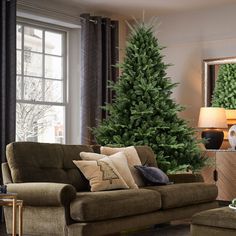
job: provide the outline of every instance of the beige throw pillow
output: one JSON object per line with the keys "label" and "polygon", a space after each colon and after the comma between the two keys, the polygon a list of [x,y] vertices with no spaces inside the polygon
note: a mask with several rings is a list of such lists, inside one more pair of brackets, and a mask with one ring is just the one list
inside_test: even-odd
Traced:
{"label": "beige throw pillow", "polygon": [[105,157],[101,159],[96,161],[87,161],[73,160],[74,163],[81,171],[88,180],[91,187],[91,192],[99,191],[117,189],[126,189],[130,188],[128,186],[115,167],[112,162],[108,157]]}
{"label": "beige throw pillow", "polygon": [[82,160],[99,160],[103,158],[104,158],[109,156],[101,154],[89,152],[80,152],[80,156]]}
{"label": "beige throw pillow", "polygon": [[118,152],[124,152],[125,156],[126,155],[129,167],[130,170],[135,182],[139,188],[145,186],[145,184],[139,172],[134,166],[135,165],[142,165],[142,164],[139,157],[137,152],[134,146],[118,148],[115,148],[102,146],[100,150],[101,152],[101,154],[110,156]]}
{"label": "beige throw pillow", "polygon": [[[121,175],[128,186],[133,189],[137,189],[138,187],[134,180],[129,168],[126,155],[122,152],[119,152],[109,156],[109,158],[112,162],[119,173]],[[83,160],[99,160],[102,158],[107,157],[106,155],[98,154],[97,153],[81,152],[80,155]]]}

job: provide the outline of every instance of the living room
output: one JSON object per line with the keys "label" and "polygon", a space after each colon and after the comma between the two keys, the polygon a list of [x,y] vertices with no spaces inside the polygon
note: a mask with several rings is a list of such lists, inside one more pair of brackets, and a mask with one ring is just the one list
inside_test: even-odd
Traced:
{"label": "living room", "polygon": [[236,179],[234,172],[236,164],[236,95],[234,91],[236,71],[236,34],[234,28],[236,4],[234,0],[165,1],[159,0],[116,1],[76,0],[2,0],[1,5],[1,31],[0,140],[1,159],[0,218],[0,235],[67,235],[95,236],[104,235],[168,235],[194,236],[205,235],[235,235]]}

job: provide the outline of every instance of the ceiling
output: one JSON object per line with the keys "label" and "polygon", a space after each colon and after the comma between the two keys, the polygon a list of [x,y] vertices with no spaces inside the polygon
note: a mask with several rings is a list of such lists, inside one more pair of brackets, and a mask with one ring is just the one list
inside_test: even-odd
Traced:
{"label": "ceiling", "polygon": [[203,9],[215,7],[232,3],[236,3],[236,0],[56,0],[73,6],[82,6],[87,8],[93,11],[101,12],[128,17],[137,16],[141,16],[143,11],[144,11],[146,15],[157,15],[170,14],[188,11],[198,10]]}

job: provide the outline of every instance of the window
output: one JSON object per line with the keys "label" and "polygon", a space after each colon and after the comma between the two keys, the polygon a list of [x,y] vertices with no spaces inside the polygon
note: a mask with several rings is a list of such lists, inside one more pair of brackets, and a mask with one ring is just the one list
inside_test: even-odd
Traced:
{"label": "window", "polygon": [[22,23],[18,23],[16,31],[17,31],[17,86],[16,123],[16,141],[23,141],[50,142],[55,143],[65,143],[65,124],[66,96],[67,87],[66,86],[66,32],[44,27]]}

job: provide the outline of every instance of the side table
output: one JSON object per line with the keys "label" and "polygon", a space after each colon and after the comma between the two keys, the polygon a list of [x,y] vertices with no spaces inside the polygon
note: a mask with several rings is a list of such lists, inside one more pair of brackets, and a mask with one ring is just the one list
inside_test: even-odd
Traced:
{"label": "side table", "polygon": [[210,161],[213,162],[211,166],[204,167],[201,172],[203,176],[206,183],[214,183],[217,185],[218,189],[218,195],[217,200],[226,201],[232,201],[232,199],[236,197],[236,171],[235,173],[236,167],[236,150],[222,149],[216,150],[208,149],[203,152],[204,153],[208,156]]}
{"label": "side table", "polygon": [[22,211],[23,205],[23,201],[21,200],[17,200],[17,194],[15,193],[5,193],[7,194],[0,193],[0,206],[11,206],[12,208],[12,236],[16,236],[16,210],[18,206],[18,235],[21,236],[22,236],[23,228],[22,224],[23,216]]}

